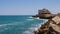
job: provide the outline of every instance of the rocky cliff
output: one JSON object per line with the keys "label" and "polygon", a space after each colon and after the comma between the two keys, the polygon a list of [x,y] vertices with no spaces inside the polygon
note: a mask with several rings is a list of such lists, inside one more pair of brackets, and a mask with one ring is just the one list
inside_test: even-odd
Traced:
{"label": "rocky cliff", "polygon": [[42,19],[48,19],[48,21],[46,23],[42,24],[40,28],[37,29],[39,30],[34,31],[34,34],[60,34],[60,13],[56,14],[52,14],[47,11],[45,10],[47,9],[44,10],[45,12],[44,14],[41,9],[41,13],[37,15],[31,17],[36,17],[37,18],[38,17]]}

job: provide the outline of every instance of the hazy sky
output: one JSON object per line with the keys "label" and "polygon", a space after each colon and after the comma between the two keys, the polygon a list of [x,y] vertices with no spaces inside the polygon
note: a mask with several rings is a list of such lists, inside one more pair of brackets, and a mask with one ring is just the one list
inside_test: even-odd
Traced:
{"label": "hazy sky", "polygon": [[33,15],[37,13],[39,9],[45,8],[49,10],[53,13],[57,13],[60,12],[60,0],[0,0],[0,15]]}

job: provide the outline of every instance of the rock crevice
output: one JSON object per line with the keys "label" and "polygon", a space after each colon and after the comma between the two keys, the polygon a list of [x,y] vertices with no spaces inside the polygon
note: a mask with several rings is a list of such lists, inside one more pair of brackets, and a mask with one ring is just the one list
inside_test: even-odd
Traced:
{"label": "rock crevice", "polygon": [[45,9],[41,9],[43,10],[39,10],[37,15],[31,16],[37,18],[38,17],[42,19],[48,19],[48,21],[46,23],[42,24],[40,28],[37,29],[39,30],[34,31],[34,34],[60,34],[60,13],[56,14],[51,14],[49,10]]}

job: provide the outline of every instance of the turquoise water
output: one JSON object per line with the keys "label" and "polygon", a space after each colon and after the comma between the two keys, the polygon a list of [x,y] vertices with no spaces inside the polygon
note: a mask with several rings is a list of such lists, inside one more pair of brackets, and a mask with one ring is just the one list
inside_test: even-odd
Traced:
{"label": "turquoise water", "polygon": [[31,15],[21,15],[15,16],[17,15],[13,16],[14,15],[10,16],[0,16],[0,34],[33,34],[33,31],[38,27],[40,23],[44,22],[44,20],[36,19],[31,17]]}

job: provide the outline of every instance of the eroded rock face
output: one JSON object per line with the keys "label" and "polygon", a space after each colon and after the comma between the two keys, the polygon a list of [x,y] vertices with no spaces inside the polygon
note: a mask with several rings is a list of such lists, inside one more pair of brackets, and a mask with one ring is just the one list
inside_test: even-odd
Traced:
{"label": "eroded rock face", "polygon": [[60,34],[60,25],[57,24],[52,21],[49,20],[49,21],[43,24],[42,24],[40,28],[37,29],[39,30],[34,31],[34,34]]}
{"label": "eroded rock face", "polygon": [[37,18],[38,17],[42,19],[49,19],[54,17],[55,15],[50,13],[50,11],[46,9],[41,9],[43,10],[38,10],[38,14],[37,14],[31,17],[36,17]]}
{"label": "eroded rock face", "polygon": [[38,14],[40,15],[41,14],[51,14],[49,10],[47,9],[41,9],[43,10],[38,10]]}
{"label": "eroded rock face", "polygon": [[[37,29],[39,30],[34,31],[34,34],[60,34],[60,13],[53,15],[50,13],[48,11],[48,15],[47,15],[46,15],[46,11],[45,13],[42,12],[36,17],[38,17],[43,19],[47,19],[48,18],[48,21],[46,23],[42,24],[40,28]],[[42,15],[44,14],[44,16],[41,16],[40,17],[41,13],[43,13]],[[47,16],[49,16],[47,17],[45,16]],[[50,17],[49,15],[50,14]]]}

